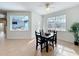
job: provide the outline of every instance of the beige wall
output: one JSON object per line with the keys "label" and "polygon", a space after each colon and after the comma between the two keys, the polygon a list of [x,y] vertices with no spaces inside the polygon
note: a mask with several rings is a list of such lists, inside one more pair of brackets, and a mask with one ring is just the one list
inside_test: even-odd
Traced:
{"label": "beige wall", "polygon": [[[7,39],[31,39],[31,13],[29,12],[7,12]],[[22,15],[26,16],[29,16],[29,30],[27,31],[10,31],[10,16],[12,15],[16,15],[16,16],[20,15],[24,16]]]}
{"label": "beige wall", "polygon": [[42,25],[44,26],[42,26],[46,32],[47,30],[46,31],[47,27],[47,18],[50,17],[58,15],[66,14],[67,18],[66,17],[67,21],[67,25],[66,23],[67,27],[67,31],[63,32],[58,32],[58,39],[64,40],[69,42],[73,42],[74,41],[74,37],[73,37],[72,33],[68,32],[69,29],[71,25],[75,22],[79,22],[79,6],[78,6],[64,10],[56,12],[46,15],[42,16],[43,17],[42,21]]}

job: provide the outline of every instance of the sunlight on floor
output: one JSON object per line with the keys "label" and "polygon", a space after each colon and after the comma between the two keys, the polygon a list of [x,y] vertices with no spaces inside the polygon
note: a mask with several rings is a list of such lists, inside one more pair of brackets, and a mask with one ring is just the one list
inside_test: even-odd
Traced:
{"label": "sunlight on floor", "polygon": [[67,47],[63,45],[58,45],[57,49],[59,49],[57,51],[58,55],[65,56],[75,56],[76,55],[77,56],[78,55],[75,51],[74,49]]}

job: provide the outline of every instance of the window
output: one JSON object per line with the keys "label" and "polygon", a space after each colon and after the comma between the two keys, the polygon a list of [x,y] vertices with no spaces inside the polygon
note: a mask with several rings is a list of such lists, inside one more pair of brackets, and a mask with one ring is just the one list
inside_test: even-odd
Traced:
{"label": "window", "polygon": [[13,31],[27,31],[28,29],[28,16],[10,16],[10,30]]}
{"label": "window", "polygon": [[61,16],[57,16],[48,18],[48,22],[47,20],[48,25],[48,29],[60,31],[66,31],[66,15],[59,15]]}

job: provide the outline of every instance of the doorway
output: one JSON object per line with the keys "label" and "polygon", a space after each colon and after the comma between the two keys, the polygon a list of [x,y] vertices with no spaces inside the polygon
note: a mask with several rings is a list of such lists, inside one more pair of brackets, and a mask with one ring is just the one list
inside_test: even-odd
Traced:
{"label": "doorway", "polygon": [[0,23],[0,40],[4,40],[5,38],[4,27],[4,23]]}

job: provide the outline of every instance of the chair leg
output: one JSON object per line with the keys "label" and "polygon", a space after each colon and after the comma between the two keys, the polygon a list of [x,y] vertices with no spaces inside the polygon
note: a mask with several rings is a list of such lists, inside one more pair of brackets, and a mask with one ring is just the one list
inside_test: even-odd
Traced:
{"label": "chair leg", "polygon": [[36,42],[36,51],[38,47],[38,42]]}
{"label": "chair leg", "polygon": [[55,47],[57,44],[57,38],[55,38]]}
{"label": "chair leg", "polygon": [[42,43],[41,45],[41,53],[42,51]]}
{"label": "chair leg", "polygon": [[55,47],[57,44],[57,35],[55,35]]}

